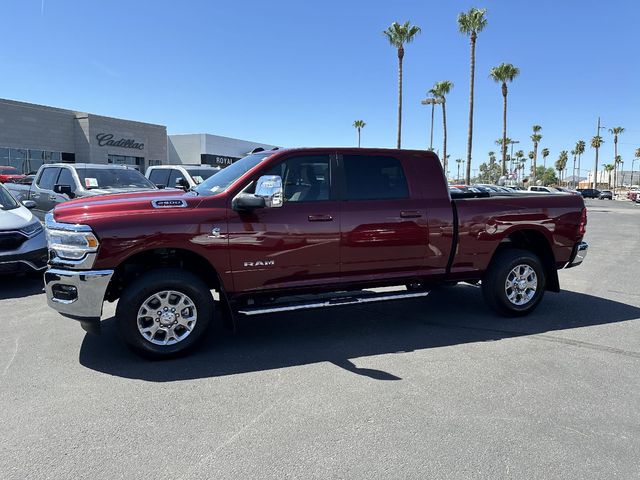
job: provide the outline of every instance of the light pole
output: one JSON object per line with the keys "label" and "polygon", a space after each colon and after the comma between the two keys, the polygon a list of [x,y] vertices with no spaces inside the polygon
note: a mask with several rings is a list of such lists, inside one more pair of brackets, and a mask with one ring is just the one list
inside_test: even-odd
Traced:
{"label": "light pole", "polygon": [[435,105],[443,103],[441,98],[430,97],[421,101],[421,105],[431,105],[431,116],[430,139],[430,143],[429,150],[433,152],[433,140],[434,118],[434,113]]}
{"label": "light pole", "polygon": [[[593,189],[597,189],[597,181],[598,165],[598,161],[599,147],[595,148],[596,152],[595,153],[595,167],[594,172]],[[600,130],[602,129],[606,129],[606,127],[600,125],[600,117],[598,117],[596,138],[597,137],[599,137]]]}

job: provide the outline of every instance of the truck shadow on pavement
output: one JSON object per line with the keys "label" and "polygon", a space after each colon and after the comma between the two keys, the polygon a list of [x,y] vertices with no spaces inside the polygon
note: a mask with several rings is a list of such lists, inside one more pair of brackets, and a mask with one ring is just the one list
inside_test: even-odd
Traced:
{"label": "truck shadow on pavement", "polygon": [[4,275],[0,275],[0,300],[15,299],[41,294],[44,289],[43,277],[34,273],[30,275],[22,274]]}
{"label": "truck shadow on pavement", "polygon": [[[548,333],[535,338],[579,347],[616,351],[608,347],[563,338],[561,334],[547,334],[554,331],[620,322],[640,318],[640,307],[575,292],[548,293],[535,313],[525,318],[507,319],[497,316],[485,305],[478,287],[459,286],[434,292],[425,299],[362,306],[336,307],[331,309],[248,318],[242,318],[236,334],[213,329],[197,350],[182,358],[155,362],[142,359],[129,352],[117,338],[113,317],[104,321],[101,336],[85,335],[78,360],[85,367],[112,375],[155,382],[164,382],[222,376],[327,362],[354,373],[378,380],[402,380],[391,373],[373,369],[359,368],[349,359],[393,353],[398,353],[477,342],[483,342]],[[617,353],[640,357],[638,353],[621,351]]]}

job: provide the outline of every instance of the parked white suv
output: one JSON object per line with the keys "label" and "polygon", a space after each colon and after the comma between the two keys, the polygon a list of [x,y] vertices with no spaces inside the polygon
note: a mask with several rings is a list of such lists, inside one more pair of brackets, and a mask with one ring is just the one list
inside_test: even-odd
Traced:
{"label": "parked white suv", "polygon": [[29,209],[35,207],[35,202],[26,199],[23,203],[18,202],[1,183],[0,186],[0,274],[23,272],[37,272],[45,269],[48,256],[45,233],[39,220]]}
{"label": "parked white suv", "polygon": [[149,166],[146,172],[146,177],[157,186],[161,188],[165,187],[170,188],[180,188],[186,190],[196,186],[214,174],[220,171],[220,167],[213,167],[209,165],[164,165],[160,166]]}

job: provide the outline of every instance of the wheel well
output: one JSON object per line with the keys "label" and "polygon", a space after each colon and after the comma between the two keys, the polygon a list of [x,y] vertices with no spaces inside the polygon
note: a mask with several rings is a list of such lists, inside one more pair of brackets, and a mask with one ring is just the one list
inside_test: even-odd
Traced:
{"label": "wheel well", "polygon": [[540,259],[545,270],[546,282],[546,289],[553,292],[557,292],[560,290],[555,258],[549,242],[546,236],[537,230],[524,230],[518,230],[508,235],[500,244],[494,253],[494,255],[500,251],[511,248],[516,248],[529,251],[537,255]]}
{"label": "wheel well", "polygon": [[116,268],[115,272],[106,295],[107,300],[113,301],[119,298],[124,288],[140,275],[153,269],[170,267],[183,269],[195,274],[205,282],[210,289],[220,290],[220,280],[217,273],[208,260],[200,255],[189,250],[173,248],[159,248],[145,251],[131,256]]}

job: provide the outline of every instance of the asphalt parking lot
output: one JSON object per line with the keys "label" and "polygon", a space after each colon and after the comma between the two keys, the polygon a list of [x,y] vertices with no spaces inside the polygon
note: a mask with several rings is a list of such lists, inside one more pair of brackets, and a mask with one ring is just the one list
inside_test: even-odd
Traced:
{"label": "asphalt parking lot", "polygon": [[348,307],[243,320],[238,334],[210,334],[202,348],[189,357],[165,362],[147,362],[129,353],[117,340],[112,319],[105,320],[102,337],[86,335],[79,325],[47,309],[40,281],[21,277],[0,279],[0,479],[120,478],[189,479],[260,478],[518,478],[535,479],[638,478],[640,458],[640,207],[627,202],[589,200],[588,258],[581,267],[560,272],[562,294],[547,294],[538,310],[526,319],[508,320],[495,316],[484,304],[477,287],[462,286],[436,291],[425,299],[363,307]]}

